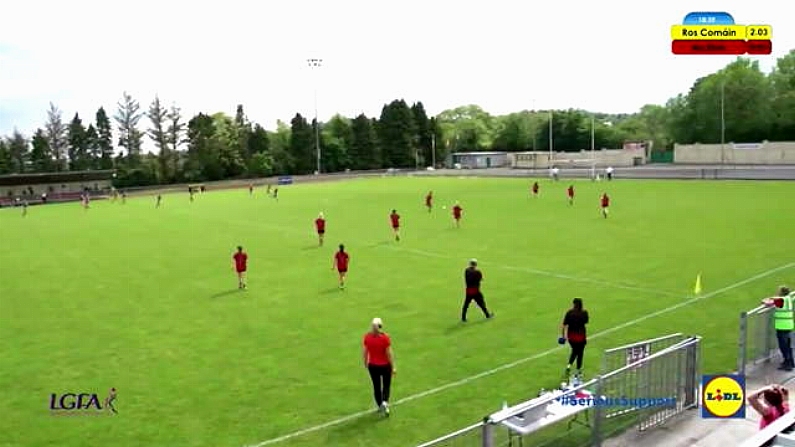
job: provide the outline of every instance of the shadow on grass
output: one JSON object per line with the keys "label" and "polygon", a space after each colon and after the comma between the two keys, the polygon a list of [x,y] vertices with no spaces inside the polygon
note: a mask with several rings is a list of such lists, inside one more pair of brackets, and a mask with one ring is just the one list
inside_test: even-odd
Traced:
{"label": "shadow on grass", "polygon": [[389,245],[395,242],[394,240],[383,240],[385,241],[378,242],[374,244],[370,245],[370,247],[380,247],[384,246]]}
{"label": "shadow on grass", "polygon": [[243,290],[236,288],[237,289],[233,289],[217,293],[211,296],[212,299],[216,299],[243,292],[245,290]]}
{"label": "shadow on grass", "polygon": [[315,245],[307,246],[301,249],[305,251],[310,250],[322,248],[320,245],[316,244]]}
{"label": "shadow on grass", "polygon": [[[329,432],[328,440],[332,444],[342,445],[346,440],[349,444],[351,439],[366,438],[367,434],[377,430],[381,423],[390,420],[373,410],[373,412],[364,415],[337,426]],[[332,441],[340,441],[339,444]]]}
{"label": "shadow on grass", "polygon": [[341,293],[345,290],[338,287],[335,287],[333,288],[326,289],[320,292],[320,294],[325,295],[335,293]]}
{"label": "shadow on grass", "polygon": [[470,317],[466,323],[459,321],[454,324],[449,326],[445,331],[447,334],[455,332],[490,322],[493,319],[487,319],[484,317],[474,320]]}

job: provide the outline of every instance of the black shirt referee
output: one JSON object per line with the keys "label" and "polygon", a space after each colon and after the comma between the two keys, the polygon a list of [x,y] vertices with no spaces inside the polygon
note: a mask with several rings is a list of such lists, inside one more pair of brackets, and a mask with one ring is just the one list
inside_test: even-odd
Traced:
{"label": "black shirt referee", "polygon": [[480,290],[480,285],[483,278],[481,271],[477,269],[477,260],[472,258],[469,262],[469,266],[465,269],[464,276],[466,288],[465,297],[462,310],[461,319],[462,323],[467,321],[467,312],[470,304],[473,300],[480,307],[486,317],[487,318],[491,318],[495,315],[489,312],[486,306],[484,298]]}

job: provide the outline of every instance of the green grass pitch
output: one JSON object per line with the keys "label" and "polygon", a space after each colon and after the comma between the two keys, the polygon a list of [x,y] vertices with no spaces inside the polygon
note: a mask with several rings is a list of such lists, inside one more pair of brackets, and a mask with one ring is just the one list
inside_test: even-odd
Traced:
{"label": "green grass pitch", "polygon": [[[582,297],[591,314],[591,335],[692,298],[695,275],[703,273],[704,295],[793,261],[792,212],[795,183],[772,182],[576,181],[577,203],[569,207],[564,194],[569,182],[542,180],[540,198],[529,197],[529,179],[414,178],[365,179],[281,187],[278,204],[258,188],[252,198],[245,189],[207,192],[190,204],[186,193],[163,195],[163,207],[155,210],[153,197],[133,197],[126,204],[95,201],[87,212],[76,203],[31,208],[24,219],[17,209],[0,210],[0,391],[0,446],[192,446],[237,447],[253,445],[374,407],[368,377],[360,362],[361,340],[372,317],[381,317],[393,339],[398,368],[392,402],[555,348],[560,320],[574,296]],[[558,383],[568,352],[560,350],[520,365],[396,405],[388,421],[371,414],[280,442],[279,446],[412,446],[475,422],[507,401],[514,404]],[[780,283],[795,283],[795,268],[787,268],[676,310],[591,340],[586,351],[586,377],[595,374],[604,348],[676,331],[704,336],[704,373],[732,371],[736,357],[738,314],[774,291]],[[61,417],[49,414],[50,393],[80,392],[105,394],[110,387],[118,388],[117,416]],[[483,292],[496,317],[486,322],[474,305],[467,325],[459,323],[463,269],[474,256],[484,272]],[[339,242],[352,254],[347,291],[338,291],[331,255]],[[249,253],[249,289],[239,293],[231,264],[233,249],[240,243]],[[318,248],[312,222],[321,210],[328,219],[326,247]],[[387,214],[394,207],[402,216],[402,242],[393,242]],[[465,210],[461,229],[453,228],[449,206],[458,199]],[[600,217],[598,198],[603,190],[612,197],[610,219]],[[436,207],[429,215],[422,203],[427,190],[434,190]]]}

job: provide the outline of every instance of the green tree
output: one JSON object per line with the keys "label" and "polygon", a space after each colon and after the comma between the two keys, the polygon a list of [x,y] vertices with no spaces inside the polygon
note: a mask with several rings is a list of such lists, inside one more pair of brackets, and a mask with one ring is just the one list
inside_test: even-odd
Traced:
{"label": "green tree", "polygon": [[188,154],[187,167],[185,171],[185,178],[190,181],[218,180],[223,178],[223,169],[216,145],[214,121],[211,116],[200,113],[189,120],[187,128],[188,142]]}
{"label": "green tree", "polygon": [[321,142],[322,152],[322,165],[325,167],[323,172],[338,172],[351,167],[350,155],[348,152],[353,138],[350,120],[338,114],[332,117],[322,128]]}
{"label": "green tree", "polygon": [[414,121],[415,133],[414,148],[419,151],[420,162],[424,167],[432,163],[432,143],[433,136],[430,119],[428,117],[422,102],[412,104],[411,109]]}
{"label": "green tree", "polygon": [[484,150],[492,148],[494,143],[496,126],[493,117],[477,105],[467,105],[444,111],[436,117],[442,130],[446,146],[451,152],[474,151]]}
{"label": "green tree", "polygon": [[51,172],[54,168],[52,153],[49,144],[49,140],[45,131],[40,128],[39,127],[34,134],[31,141],[32,150],[31,151],[30,158],[33,172]]}
{"label": "green tree", "polygon": [[417,163],[417,156],[415,143],[416,137],[416,128],[412,111],[403,99],[393,101],[383,107],[376,129],[384,162],[389,168],[397,168],[414,167]]}
{"label": "green tree", "polygon": [[95,114],[95,120],[98,137],[97,141],[100,152],[100,158],[99,167],[102,169],[109,169],[113,168],[113,155],[114,151],[113,142],[112,128],[110,120],[103,107],[100,107]]}
{"label": "green tree", "polygon": [[313,128],[308,124],[306,119],[300,114],[296,114],[291,121],[291,125],[289,151],[293,162],[292,167],[292,173],[297,174],[308,174],[315,171],[316,161],[314,154],[314,135]]}
{"label": "green tree", "polygon": [[291,128],[287,124],[278,119],[276,131],[269,135],[269,145],[272,162],[272,173],[280,175],[284,175],[288,174],[293,163],[290,152]]}
{"label": "green tree", "polygon": [[21,173],[25,172],[26,164],[29,154],[29,142],[25,136],[22,133],[15,129],[10,138],[8,138],[6,146],[10,163],[10,171],[16,173]]}
{"label": "green tree", "polygon": [[772,105],[773,113],[772,136],[771,140],[784,141],[791,141],[795,140],[795,50],[791,50],[788,54],[778,59],[777,64],[770,77],[774,94],[774,101]]}
{"label": "green tree", "polygon": [[117,113],[114,117],[117,123],[119,134],[119,146],[123,147],[127,151],[126,160],[129,166],[135,168],[140,164],[140,159],[143,133],[138,128],[138,124],[143,115],[140,109],[139,103],[135,100],[125,91],[122,98],[118,105]]}
{"label": "green tree", "polygon": [[88,168],[86,163],[88,151],[88,141],[85,128],[78,114],[76,114],[69,125],[67,133],[68,145],[68,149],[69,169],[76,171],[83,170]]}
{"label": "green tree", "polygon": [[185,158],[183,152],[179,149],[188,142],[186,138],[186,125],[182,121],[181,110],[173,103],[167,114],[168,126],[167,131],[170,148],[172,167],[171,171],[175,179],[181,177],[181,167],[180,160]]}
{"label": "green tree", "polygon": [[171,154],[167,120],[168,110],[162,105],[158,96],[156,96],[149,108],[147,115],[150,121],[151,125],[147,132],[150,138],[153,142],[158,150],[158,178],[164,183],[169,181],[172,177],[172,171]]}
{"label": "green tree", "polygon": [[351,162],[351,169],[358,170],[378,169],[383,167],[379,151],[377,137],[372,121],[362,113],[352,120],[351,125],[351,136],[350,145],[348,149],[349,158]]}
{"label": "green tree", "polygon": [[8,174],[14,171],[13,170],[11,156],[8,146],[4,138],[0,138],[0,174]]}
{"label": "green tree", "polygon": [[101,148],[99,135],[93,124],[89,124],[86,130],[87,151],[86,158],[86,169],[101,169],[101,162],[102,148]]}
{"label": "green tree", "polygon": [[238,177],[245,172],[245,164],[242,156],[240,152],[240,145],[238,139],[239,133],[234,121],[232,118],[222,113],[217,113],[212,116],[214,123],[213,145],[218,152],[219,159],[222,169],[222,178]]}
{"label": "green tree", "polygon": [[67,128],[62,119],[62,112],[51,102],[50,107],[47,113],[48,119],[45,128],[47,135],[49,147],[54,159],[54,167],[55,171],[61,171],[66,168],[68,143],[67,134]]}

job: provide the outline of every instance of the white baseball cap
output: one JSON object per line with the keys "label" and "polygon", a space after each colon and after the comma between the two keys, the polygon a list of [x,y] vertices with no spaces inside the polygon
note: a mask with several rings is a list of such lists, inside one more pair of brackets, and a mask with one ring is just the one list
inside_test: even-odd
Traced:
{"label": "white baseball cap", "polygon": [[372,323],[373,326],[379,326],[379,327],[383,325],[381,318],[375,317],[377,318],[373,318]]}

